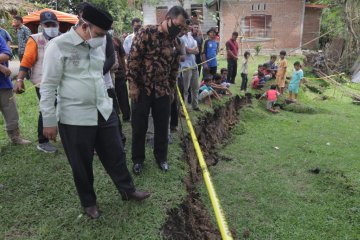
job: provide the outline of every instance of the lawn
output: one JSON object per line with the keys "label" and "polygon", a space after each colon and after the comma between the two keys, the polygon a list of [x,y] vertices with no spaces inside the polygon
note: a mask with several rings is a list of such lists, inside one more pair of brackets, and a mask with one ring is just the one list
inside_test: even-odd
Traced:
{"label": "lawn", "polygon": [[[265,110],[265,101],[254,100],[251,106],[243,108],[239,114],[241,122],[232,131],[232,138],[218,150],[223,158],[216,167],[211,168],[211,173],[230,226],[237,234],[237,238],[242,239],[247,235],[251,239],[360,239],[360,179],[359,172],[360,168],[358,140],[360,129],[359,121],[360,117],[359,106],[351,104],[351,98],[343,95],[340,90],[330,87],[324,92],[331,99],[324,101],[319,99],[319,95],[306,91],[301,91],[299,102],[316,110],[316,114],[301,114],[284,111],[276,115],[269,113]],[[205,187],[201,186],[202,199],[211,210]],[[353,90],[359,88],[355,85],[348,84]]]}
{"label": "lawn", "polygon": [[[318,110],[317,114],[297,114],[283,111],[276,116],[266,112],[263,105],[255,100],[252,106],[244,108],[240,113],[241,122],[232,130],[233,135],[227,144],[220,149],[220,154],[234,161],[220,161],[216,167],[210,168],[214,183],[230,226],[237,231],[237,238],[241,238],[244,230],[249,230],[251,239],[359,239],[360,226],[359,162],[356,158],[357,154],[356,137],[360,127],[356,125],[360,113],[357,106],[350,104],[350,98],[344,97],[337,90],[335,97],[327,101],[315,100],[318,96],[309,92],[300,94],[300,101]],[[170,147],[169,152],[170,172],[164,173],[160,172],[156,165],[150,148],[147,149],[147,157],[144,174],[133,177],[138,189],[149,190],[152,194],[151,198],[142,203],[122,202],[113,184],[96,157],[94,161],[95,188],[98,196],[98,201],[103,214],[99,220],[89,220],[82,212],[72,178],[71,170],[60,144],[56,143],[60,150],[56,155],[50,155],[36,151],[36,133],[38,104],[33,88],[26,93],[17,97],[23,135],[34,143],[29,146],[13,146],[9,144],[4,131],[0,131],[0,184],[4,186],[0,188],[0,239],[162,239],[161,228],[166,221],[170,209],[178,207],[187,195],[183,180],[188,173],[188,167],[183,157],[179,136],[175,135],[174,142]],[[128,168],[132,166],[130,159],[130,124],[126,123],[124,128],[128,141],[126,147],[128,159]],[[266,61],[269,57],[259,56],[250,62],[250,73],[254,72],[258,64]],[[201,198],[206,204],[210,213],[212,211],[205,188],[200,181]],[[239,75],[235,84],[231,87],[234,93],[239,93],[240,80]],[[315,168],[320,168],[320,174],[313,174],[308,171]],[[191,112],[193,123],[200,114]],[[292,56],[288,61],[292,63],[301,58]],[[328,89],[326,94],[333,97],[333,89]],[[0,117],[0,127],[4,127],[4,120]],[[220,60],[220,66],[225,66],[224,60]],[[210,109],[202,105],[201,109]]]}
{"label": "lawn", "polygon": [[[106,173],[99,160],[95,156],[94,163],[95,189],[98,196],[98,202],[103,214],[99,220],[90,220],[82,211],[73,181],[70,167],[60,143],[56,143],[60,150],[56,155],[43,153],[36,150],[38,104],[34,89],[30,89],[27,93],[17,97],[18,107],[20,113],[21,129],[24,136],[34,142],[29,146],[14,146],[10,145],[4,130],[0,131],[0,184],[4,186],[0,188],[0,239],[157,239],[161,238],[160,230],[167,218],[167,211],[180,205],[187,193],[182,181],[187,173],[187,165],[182,157],[183,153],[177,137],[175,143],[170,146],[169,152],[170,172],[166,173],[161,172],[156,165],[151,149],[147,148],[147,158],[142,176],[134,176],[134,180],[138,189],[148,190],[152,193],[151,197],[142,203],[130,202],[123,202],[110,178]],[[125,130],[128,140],[126,146],[128,162],[128,168],[132,167],[130,157],[130,123],[125,123]],[[4,128],[3,118],[0,116],[0,128]]]}

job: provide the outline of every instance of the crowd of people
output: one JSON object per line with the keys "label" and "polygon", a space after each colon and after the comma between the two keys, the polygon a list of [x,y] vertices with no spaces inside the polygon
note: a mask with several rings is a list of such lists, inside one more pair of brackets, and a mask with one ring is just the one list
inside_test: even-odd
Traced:
{"label": "crowd of people", "polygon": [[[14,17],[13,26],[17,29],[18,47],[20,66],[14,86],[9,76],[11,72],[8,67],[8,61],[13,57],[9,46],[12,39],[5,29],[0,29],[0,109],[5,119],[7,132],[13,144],[29,144],[29,141],[21,137],[19,127],[19,116],[13,93],[22,94],[25,90],[24,79],[30,79],[39,101],[40,110],[37,124],[38,140],[37,149],[46,153],[53,153],[58,151],[51,141],[56,139],[59,132],[63,147],[72,170],[74,181],[82,207],[91,218],[98,218],[100,214],[93,185],[94,179],[92,165],[93,155],[97,154],[101,162],[124,200],[143,200],[149,197],[150,193],[136,189],[126,164],[124,148],[126,138],[122,131],[121,114],[123,122],[131,122],[132,133],[131,154],[133,174],[139,175],[144,171],[146,141],[151,142],[153,146],[153,153],[160,170],[165,172],[169,170],[168,155],[169,133],[177,131],[178,118],[182,113],[179,108],[176,86],[180,87],[182,96],[189,108],[200,112],[199,101],[212,106],[212,100],[220,99],[224,95],[231,95],[230,86],[235,83],[239,53],[238,33],[234,32],[226,44],[228,67],[218,71],[218,63],[219,41],[216,28],[209,28],[205,41],[196,22],[192,22],[187,12],[180,6],[173,7],[167,12],[166,17],[159,25],[142,26],[141,20],[135,17],[131,23],[134,32],[123,40],[114,34],[112,28],[113,18],[109,13],[85,2],[78,6],[78,23],[67,32],[63,34],[59,32],[59,21],[52,11],[43,11],[40,16],[41,32],[34,34],[24,25],[21,16]],[[286,53],[281,51],[279,65],[275,64],[277,56],[272,56],[269,62],[260,66],[253,78],[252,87],[260,90],[268,80],[275,78],[279,92],[273,87],[263,95],[268,98],[267,108],[272,110],[275,97],[283,93],[287,68]],[[250,52],[245,52],[241,67],[241,91],[247,91]],[[303,76],[298,62],[290,87],[290,98],[297,97],[298,87]]]}

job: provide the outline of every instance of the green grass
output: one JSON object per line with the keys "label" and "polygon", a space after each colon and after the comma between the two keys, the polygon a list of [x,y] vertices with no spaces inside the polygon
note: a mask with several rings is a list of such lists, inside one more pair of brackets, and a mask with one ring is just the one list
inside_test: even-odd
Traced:
{"label": "green grass", "polygon": [[[325,101],[318,100],[318,94],[300,92],[300,102],[317,110],[317,114],[299,114],[283,111],[276,116],[266,112],[263,103],[254,102],[253,106],[242,110],[240,114],[242,121],[233,130],[233,137],[228,145],[221,148],[221,154],[230,157],[233,161],[221,161],[216,167],[211,169],[213,179],[231,228],[235,229],[240,239],[243,229],[250,228],[250,239],[358,239],[360,207],[359,200],[359,167],[356,138],[360,127],[356,124],[360,114],[357,106],[351,105],[349,99],[336,92],[335,97]],[[142,203],[122,202],[113,184],[96,157],[94,161],[95,188],[103,215],[98,221],[91,220],[83,216],[72,178],[71,170],[64,153],[59,144],[60,152],[55,155],[47,155],[36,150],[36,134],[38,103],[33,89],[17,98],[22,134],[33,142],[30,146],[11,146],[4,131],[0,131],[0,181],[5,187],[0,190],[0,239],[161,239],[160,229],[167,219],[167,210],[177,207],[187,194],[182,181],[188,171],[187,165],[182,157],[183,152],[179,145],[179,136],[175,137],[175,143],[170,146],[169,152],[170,172],[165,174],[159,171],[155,163],[151,150],[147,148],[147,157],[144,174],[134,177],[137,188],[151,191],[151,198]],[[250,61],[249,85],[251,81],[251,75],[257,68],[257,64],[267,61],[269,57],[259,56]],[[128,139],[127,145],[128,167],[132,165],[130,159],[130,138],[131,128],[129,124],[125,124],[124,129]],[[203,201],[207,204],[210,214],[212,210],[204,186],[200,182],[200,190]],[[235,83],[231,88],[234,93],[238,93],[241,81],[239,74]],[[309,174],[307,170],[318,167],[322,170],[318,175]],[[190,112],[193,123],[202,115],[196,112]],[[218,102],[214,102],[214,107],[225,104],[227,97]],[[289,57],[289,65],[296,61],[299,57]],[[333,97],[333,89],[324,93]],[[220,60],[220,67],[225,67],[225,60]],[[204,111],[212,111],[209,107],[202,105]],[[0,127],[4,127],[4,119],[0,118]],[[357,90],[357,84],[350,87]],[[184,120],[182,125],[187,128]],[[281,149],[275,150],[275,145]],[[260,93],[264,91],[251,91]]]}
{"label": "green grass", "polygon": [[[302,114],[285,111],[275,115],[267,112],[263,102],[254,101],[253,105],[240,110],[241,123],[232,130],[232,139],[218,150],[225,159],[232,161],[221,160],[216,167],[211,167],[211,174],[229,224],[231,228],[236,230],[238,240],[242,239],[244,230],[250,230],[250,239],[360,239],[360,181],[359,172],[360,168],[358,138],[360,127],[358,123],[360,118],[359,106],[353,105],[350,98],[342,95],[340,91],[329,88],[323,93],[333,97],[325,101],[319,100],[317,94],[301,91],[299,95],[299,103],[317,110],[317,114]],[[211,207],[205,187],[201,186],[201,195],[210,212]],[[308,171],[319,167],[321,173],[315,174]],[[352,86],[353,90],[358,87]]]}
{"label": "green grass", "polygon": [[[56,155],[42,153],[36,150],[37,132],[36,128],[37,124],[38,105],[34,90],[32,89],[27,93],[17,97],[22,132],[25,137],[33,142],[30,146],[13,146],[9,144],[5,131],[0,130],[0,184],[5,186],[0,192],[0,239],[157,239],[161,238],[160,230],[167,217],[167,211],[172,208],[176,208],[183,200],[186,195],[186,190],[182,180],[187,173],[187,165],[182,156],[182,150],[179,145],[179,140],[175,137],[175,143],[170,146],[169,152],[170,172],[162,173],[157,167],[151,150],[147,148],[147,158],[142,176],[133,176],[137,188],[150,191],[153,195],[149,199],[141,203],[129,202],[122,201],[110,178],[106,173],[97,157],[94,158],[95,189],[98,197],[98,202],[103,213],[102,217],[98,220],[94,221],[83,215],[72,177],[71,170],[64,152],[59,143],[55,144],[61,149]],[[130,158],[130,137],[131,129],[130,124],[126,123],[124,128],[128,139],[126,147],[127,151],[129,170],[132,166]],[[1,117],[0,127],[3,128],[3,118]]]}

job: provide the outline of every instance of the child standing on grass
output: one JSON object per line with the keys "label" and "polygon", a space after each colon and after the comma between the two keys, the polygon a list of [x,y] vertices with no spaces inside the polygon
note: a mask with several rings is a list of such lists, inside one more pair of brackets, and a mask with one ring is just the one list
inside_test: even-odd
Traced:
{"label": "child standing on grass", "polygon": [[266,106],[267,110],[273,113],[277,113],[281,111],[277,110],[275,110],[274,107],[274,105],[277,100],[277,96],[281,95],[280,94],[276,89],[276,85],[271,85],[270,89],[263,94],[259,99],[260,101],[263,97],[267,97],[267,101]]}
{"label": "child standing on grass", "polygon": [[285,86],[285,82],[287,67],[287,60],[285,59],[286,53],[287,52],[283,50],[281,51],[280,52],[280,59],[277,72],[276,79],[276,84],[279,90],[280,90],[280,94],[283,95],[284,90]]}
{"label": "child standing on grass", "polygon": [[242,80],[241,87],[240,91],[245,91],[247,90],[248,76],[248,60],[250,56],[250,52],[246,51],[245,50],[243,62],[242,64],[241,73]]}
{"label": "child standing on grass", "polygon": [[[303,70],[301,69],[301,65],[299,61],[296,61],[294,64],[294,69],[295,67],[293,74],[288,88],[289,90],[289,96],[288,100],[292,101],[296,101],[297,99],[299,88],[304,77]],[[293,95],[294,93],[294,97],[293,99]]]}

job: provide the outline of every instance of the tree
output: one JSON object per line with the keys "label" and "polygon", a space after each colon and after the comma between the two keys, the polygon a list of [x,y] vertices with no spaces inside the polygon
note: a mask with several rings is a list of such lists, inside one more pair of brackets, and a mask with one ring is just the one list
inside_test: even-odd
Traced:
{"label": "tree", "polygon": [[327,4],[328,8],[323,11],[321,29],[322,34],[329,33],[329,34],[320,40],[323,47],[327,43],[339,38],[344,39],[345,42],[340,61],[336,61],[333,67],[335,70],[344,71],[350,69],[353,64],[356,60],[360,53],[360,1],[356,0],[319,0],[318,3]]}

